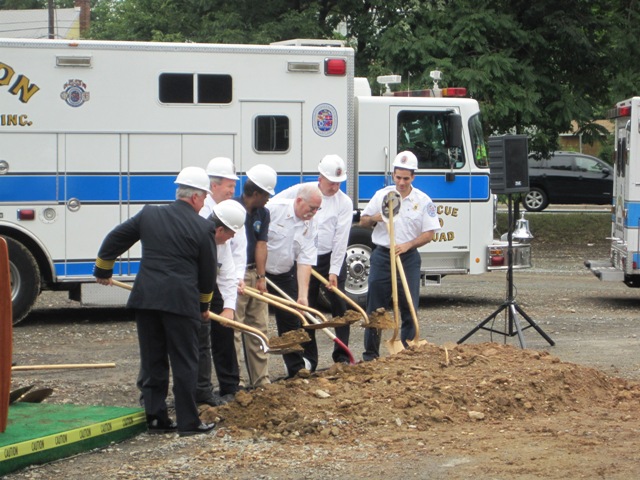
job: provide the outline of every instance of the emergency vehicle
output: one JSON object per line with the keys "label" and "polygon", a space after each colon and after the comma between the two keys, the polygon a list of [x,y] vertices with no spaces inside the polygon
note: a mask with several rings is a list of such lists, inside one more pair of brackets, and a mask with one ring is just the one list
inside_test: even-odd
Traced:
{"label": "emergency vehicle", "polygon": [[[436,81],[432,90],[373,96],[366,80],[354,78],[354,51],[329,41],[297,41],[262,46],[125,42],[0,39],[0,232],[9,242],[14,314],[16,321],[27,315],[41,289],[68,290],[71,298],[87,304],[122,304],[127,293],[95,285],[91,272],[99,246],[107,232],[139,211],[145,203],[170,203],[175,197],[174,177],[184,166],[206,166],[211,157],[226,156],[233,159],[242,184],[248,168],[264,162],[278,171],[277,190],[317,178],[318,161],[326,154],[339,154],[347,163],[348,181],[342,186],[354,201],[354,224],[346,261],[348,269],[347,292],[361,300],[366,293],[371,245],[370,232],[357,226],[357,212],[377,191],[391,181],[391,163],[397,152],[408,149],[420,158],[414,184],[435,200],[442,227],[433,242],[422,248],[423,278],[438,281],[445,275],[482,273],[494,268],[506,268],[503,243],[493,241],[494,201],[489,185],[489,171],[478,102],[465,96],[465,89],[439,88]],[[141,247],[137,245],[116,263],[114,273],[120,281],[132,281],[139,267]],[[515,267],[529,266],[528,245],[515,261]]]}
{"label": "emergency vehicle", "polygon": [[588,260],[584,263],[601,281],[623,281],[628,287],[640,288],[640,244],[639,240],[640,230],[640,165],[637,161],[640,154],[640,97],[634,97],[617,103],[607,116],[615,122],[614,178],[610,254],[607,260]]}

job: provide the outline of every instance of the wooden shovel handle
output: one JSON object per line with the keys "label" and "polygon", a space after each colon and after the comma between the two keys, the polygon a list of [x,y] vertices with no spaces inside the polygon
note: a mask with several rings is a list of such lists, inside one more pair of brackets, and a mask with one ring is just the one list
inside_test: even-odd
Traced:
{"label": "wooden shovel handle", "polygon": [[419,340],[419,327],[417,315],[414,306],[407,279],[400,256],[397,256],[396,263],[398,271],[400,275],[402,284],[405,292],[405,296],[410,310],[416,332],[413,340],[416,342]]}
{"label": "wooden shovel handle", "polygon": [[104,368],[115,368],[117,364],[113,363],[99,363],[97,364],[53,364],[15,366],[12,367],[12,371],[23,371],[40,370],[63,369],[81,369]]}
{"label": "wooden shovel handle", "polygon": [[245,291],[248,289],[250,292],[262,295],[273,300],[278,301],[290,307],[305,311],[317,316],[324,322],[328,321],[324,315],[319,311],[310,307],[298,304],[297,302],[274,295],[267,292],[262,293],[252,287],[245,287]]}
{"label": "wooden shovel handle", "polygon": [[[361,308],[359,304],[352,299],[338,288],[331,288],[330,291],[336,294],[342,298],[346,301],[358,311],[363,317],[365,321],[365,325],[369,323],[369,319],[365,311]],[[319,273],[312,268],[311,272],[313,276],[325,285],[330,285],[329,281],[326,279]]]}
{"label": "wooden shovel handle", "polygon": [[284,304],[281,300],[275,300],[265,295],[269,294],[254,293],[250,287],[245,287],[244,292],[248,295],[256,299],[272,305],[295,315],[300,318],[302,325],[308,325],[307,321],[301,312]]}
{"label": "wooden shovel handle", "polygon": [[[394,220],[393,208],[389,208],[389,216],[387,225],[390,239],[390,258],[391,276],[392,298],[395,321],[395,325],[391,341],[395,341],[398,337],[400,321],[400,316],[398,298],[396,266],[395,241]],[[390,204],[394,200],[390,199],[393,195],[393,191],[388,194]]]}

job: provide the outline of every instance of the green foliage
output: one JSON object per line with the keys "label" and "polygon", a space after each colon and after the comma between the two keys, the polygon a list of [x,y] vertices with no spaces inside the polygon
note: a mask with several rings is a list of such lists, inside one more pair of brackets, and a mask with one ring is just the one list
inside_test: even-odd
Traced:
{"label": "green foliage", "polygon": [[[608,245],[611,229],[611,215],[605,212],[601,213],[587,213],[583,212],[569,213],[556,213],[543,212],[539,213],[526,213],[525,217],[529,224],[529,229],[534,237],[532,241],[533,249],[549,245],[593,244],[601,246]],[[498,213],[496,230],[498,235],[506,232],[508,222],[507,213]]]}
{"label": "green foliage", "polygon": [[[629,0],[536,0],[294,0],[93,0],[91,39],[148,40],[263,44],[293,38],[344,38],[356,51],[356,75],[369,77],[375,94],[380,88],[374,81],[377,75],[393,73],[403,75],[403,88],[419,89],[432,86],[429,71],[439,69],[444,73],[440,86],[465,86],[481,106],[487,136],[496,133],[524,133],[530,136],[529,149],[545,153],[557,149],[558,134],[568,131],[573,120],[578,123],[587,142],[603,137],[593,124],[614,102],[640,93],[640,62],[634,61],[640,53],[640,2]],[[36,3],[43,4],[46,0],[0,0],[0,5]]]}

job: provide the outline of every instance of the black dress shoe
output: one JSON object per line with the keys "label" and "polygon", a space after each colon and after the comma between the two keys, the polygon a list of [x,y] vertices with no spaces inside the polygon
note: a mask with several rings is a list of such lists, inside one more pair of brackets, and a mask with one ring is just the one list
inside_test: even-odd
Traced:
{"label": "black dress shoe", "polygon": [[204,422],[194,429],[190,430],[183,430],[178,432],[179,436],[190,436],[202,434],[209,434],[213,431],[216,426],[216,423],[204,423]]}
{"label": "black dress shoe", "polygon": [[177,423],[169,419],[162,421],[154,419],[147,423],[148,431],[149,434],[166,434],[175,433],[177,430]]}

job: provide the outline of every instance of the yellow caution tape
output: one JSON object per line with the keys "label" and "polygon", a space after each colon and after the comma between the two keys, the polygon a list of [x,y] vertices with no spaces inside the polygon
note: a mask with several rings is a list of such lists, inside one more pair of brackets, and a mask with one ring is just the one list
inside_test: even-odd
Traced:
{"label": "yellow caution tape", "polygon": [[108,434],[146,422],[144,411],[98,423],[68,431],[58,433],[44,437],[2,447],[0,455],[0,462],[40,452],[51,449],[62,447],[73,443]]}

